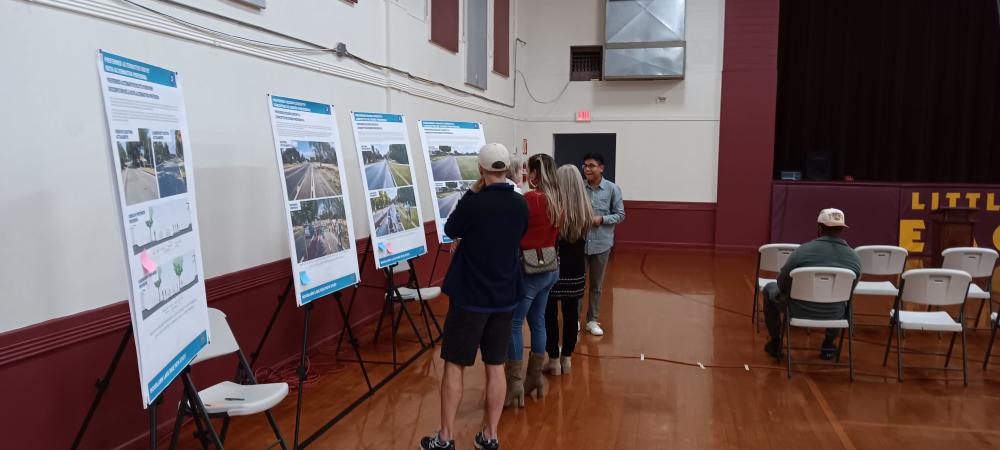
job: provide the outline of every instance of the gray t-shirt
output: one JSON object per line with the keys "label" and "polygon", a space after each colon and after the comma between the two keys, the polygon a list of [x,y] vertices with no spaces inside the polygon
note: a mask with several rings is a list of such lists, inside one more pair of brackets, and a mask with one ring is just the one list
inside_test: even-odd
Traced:
{"label": "gray t-shirt", "polygon": [[[784,299],[788,299],[791,290],[792,280],[790,274],[794,269],[806,267],[831,267],[848,269],[854,272],[856,276],[860,278],[861,268],[860,258],[844,239],[822,236],[814,240],[802,245],[791,254],[780,272],[777,280],[780,294]],[[792,301],[790,306],[794,317],[819,320],[843,318],[846,310],[844,303],[826,304]]]}

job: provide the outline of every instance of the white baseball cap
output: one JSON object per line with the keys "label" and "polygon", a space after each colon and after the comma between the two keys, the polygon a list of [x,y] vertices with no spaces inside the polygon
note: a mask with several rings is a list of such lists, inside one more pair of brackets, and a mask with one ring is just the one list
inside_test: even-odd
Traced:
{"label": "white baseball cap", "polygon": [[508,171],[510,163],[510,154],[508,150],[503,144],[497,143],[489,143],[480,148],[478,163],[483,170],[494,172]]}
{"label": "white baseball cap", "polygon": [[828,227],[842,227],[846,228],[848,227],[845,222],[845,216],[842,210],[832,208],[823,209],[819,214],[817,222]]}

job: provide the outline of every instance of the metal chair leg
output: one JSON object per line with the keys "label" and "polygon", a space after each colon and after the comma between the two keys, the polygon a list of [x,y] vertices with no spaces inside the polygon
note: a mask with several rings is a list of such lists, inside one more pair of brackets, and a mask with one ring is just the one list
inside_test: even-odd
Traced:
{"label": "metal chair leg", "polygon": [[752,315],[752,324],[755,329],[756,334],[760,332],[759,321],[759,312],[758,314],[759,306],[759,297],[760,291],[759,287],[755,281],[754,290],[753,306]]}
{"label": "metal chair leg", "polygon": [[946,358],[945,362],[944,367],[947,368],[949,367],[950,359],[952,354],[955,341],[957,337],[957,333],[952,333],[952,338],[951,338],[948,351],[945,357]]}
{"label": "metal chair leg", "polygon": [[785,326],[786,334],[785,332],[786,346],[787,375],[788,380],[791,378],[792,370],[792,346],[791,342],[790,321],[790,317],[786,317]]}
{"label": "metal chair leg", "polygon": [[848,361],[850,378],[852,382],[855,380],[854,366],[853,361],[853,343],[854,339],[853,330],[853,324],[849,324],[848,330],[849,338],[848,336],[849,355],[849,359]]}
{"label": "metal chair leg", "polygon": [[901,323],[898,323],[896,328],[897,332],[897,363],[898,381],[901,382],[903,381],[903,362],[902,357],[903,353],[903,349],[902,330]]}
{"label": "metal chair leg", "polygon": [[839,333],[840,333],[840,337],[837,349],[836,354],[835,362],[839,364],[840,363],[843,346],[843,344],[845,336],[845,331],[847,330],[841,329]]}
{"label": "metal chair leg", "polygon": [[993,346],[997,335],[998,323],[995,321],[991,321],[992,327],[991,336],[984,359],[983,370],[987,369],[991,355]]}
{"label": "metal chair leg", "polygon": [[894,323],[890,323],[890,329],[888,335],[888,340],[885,353],[884,355],[883,364],[884,367],[887,366],[887,361],[890,351],[894,333],[896,325]]}
{"label": "metal chair leg", "polygon": [[278,440],[278,442],[283,450],[288,450],[286,443],[282,435],[279,427],[270,410],[265,411],[265,415],[268,421]]}
{"label": "metal chair leg", "polygon": [[962,352],[963,374],[963,385],[968,386],[967,361],[967,344],[965,327],[963,325],[962,330]]}

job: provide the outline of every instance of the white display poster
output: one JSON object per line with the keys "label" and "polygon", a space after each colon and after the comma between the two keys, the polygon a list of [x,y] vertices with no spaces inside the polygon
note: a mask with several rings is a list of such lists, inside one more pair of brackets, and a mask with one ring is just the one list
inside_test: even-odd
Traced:
{"label": "white display poster", "polygon": [[473,122],[439,121],[421,120],[418,124],[429,179],[433,189],[432,202],[433,200],[439,243],[449,243],[453,241],[443,232],[446,222],[459,199],[480,177],[478,169],[478,157],[480,148],[486,144],[482,124]]}
{"label": "white display poster", "polygon": [[360,279],[348,186],[343,168],[343,155],[333,105],[276,96],[268,96],[277,161],[283,195],[297,304],[301,306],[321,297],[356,284]]}
{"label": "white display poster", "polygon": [[156,399],[209,341],[209,325],[196,203],[192,151],[180,81],[176,72],[101,51],[98,55],[98,67],[111,142],[110,149],[114,167],[130,283],[130,307],[144,406]]}
{"label": "white display poster", "polygon": [[380,269],[402,261],[411,259],[426,253],[426,242],[418,194],[414,180],[408,134],[402,114],[352,112],[352,122],[357,150],[362,168],[362,178],[366,190],[367,206],[376,266]]}

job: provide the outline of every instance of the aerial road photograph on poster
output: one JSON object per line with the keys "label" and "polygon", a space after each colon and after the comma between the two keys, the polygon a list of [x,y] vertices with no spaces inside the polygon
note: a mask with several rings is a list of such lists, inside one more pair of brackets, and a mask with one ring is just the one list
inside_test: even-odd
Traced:
{"label": "aerial road photograph on poster", "polygon": [[339,169],[334,144],[327,142],[293,141],[281,141],[281,156],[285,181],[287,186],[288,200],[300,200],[341,195]]}
{"label": "aerial road photograph on poster", "polygon": [[430,157],[434,181],[474,180],[479,178],[477,158],[479,149],[471,147],[467,148],[445,145],[429,146]]}
{"label": "aerial road photograph on poster", "polygon": [[449,182],[438,183],[435,189],[438,203],[438,216],[443,219],[448,217],[455,206],[464,193],[471,188],[475,181],[447,181]]}
{"label": "aerial road photograph on poster", "polygon": [[163,198],[187,192],[187,187],[185,170],[182,134],[180,130],[158,131],[147,132],[147,136],[144,141],[142,136],[144,129],[140,129],[140,140],[145,143],[151,141],[156,170],[156,176],[159,188],[159,197]]}
{"label": "aerial road photograph on poster", "polygon": [[[133,135],[134,130],[117,130],[116,133],[120,136],[128,135],[130,139],[116,141],[117,155],[121,163],[122,177],[126,204],[131,205],[157,199],[159,195],[152,151],[150,147],[144,146],[138,135]],[[140,133],[148,136],[148,130],[141,128]]]}
{"label": "aerial road photograph on poster", "polygon": [[291,212],[291,217],[297,262],[304,262],[340,252],[350,248],[350,239],[347,224],[345,208],[342,197],[303,201],[299,203],[299,209]]}
{"label": "aerial road photograph on poster", "polygon": [[362,154],[365,174],[368,184],[368,189],[373,190],[407,186],[412,185],[407,149],[405,144],[373,144],[362,147]]}
{"label": "aerial road photograph on poster", "polygon": [[370,198],[377,236],[384,236],[416,228],[419,224],[419,218],[417,214],[415,194],[412,186],[403,188],[393,188],[371,193],[372,197]]}

